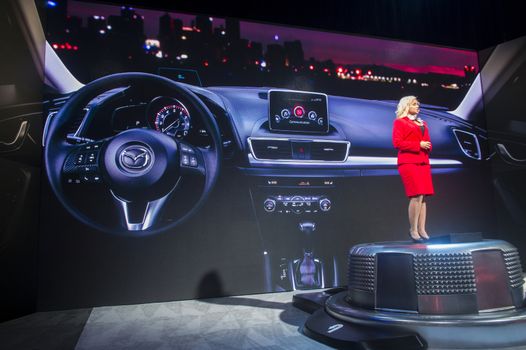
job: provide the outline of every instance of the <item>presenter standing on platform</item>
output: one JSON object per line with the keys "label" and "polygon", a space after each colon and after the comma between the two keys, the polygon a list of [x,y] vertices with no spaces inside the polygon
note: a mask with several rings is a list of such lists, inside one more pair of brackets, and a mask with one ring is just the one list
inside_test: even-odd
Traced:
{"label": "presenter standing on platform", "polygon": [[420,103],[415,96],[407,96],[402,98],[399,102],[393,127],[393,145],[398,151],[398,169],[404,185],[406,194],[409,199],[409,204],[408,211],[410,227],[409,234],[414,242],[422,242],[429,238],[425,228],[427,211],[426,202],[426,196],[433,195],[434,191],[431,176],[431,172],[429,160],[429,154],[432,148],[427,124],[418,116]]}

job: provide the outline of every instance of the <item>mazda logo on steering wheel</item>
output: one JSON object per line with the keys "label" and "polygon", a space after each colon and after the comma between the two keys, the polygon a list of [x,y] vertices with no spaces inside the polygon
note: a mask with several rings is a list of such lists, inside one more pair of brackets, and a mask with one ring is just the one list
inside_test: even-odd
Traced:
{"label": "mazda logo on steering wheel", "polygon": [[119,158],[119,163],[122,169],[132,173],[142,172],[148,169],[152,163],[152,151],[145,147],[140,145],[132,145],[124,148],[121,152]]}

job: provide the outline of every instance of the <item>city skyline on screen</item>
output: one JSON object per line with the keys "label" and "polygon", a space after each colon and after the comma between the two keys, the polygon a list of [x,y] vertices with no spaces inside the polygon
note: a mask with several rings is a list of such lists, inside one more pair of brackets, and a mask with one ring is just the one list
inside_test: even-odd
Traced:
{"label": "city skyline on screen", "polygon": [[[378,65],[410,73],[423,74],[431,73],[451,75],[461,77],[465,76],[464,66],[473,66],[477,73],[479,69],[477,53],[473,51],[429,45],[360,36],[279,25],[239,20],[240,37],[266,46],[274,44],[281,45],[285,42],[300,41],[303,49],[305,60],[312,58],[318,61],[332,60],[336,64]],[[144,33],[147,38],[157,38],[159,31],[159,18],[167,13],[174,19],[180,19],[184,26],[190,27],[195,23],[196,15],[141,8],[135,8],[136,13],[144,18]],[[120,6],[101,4],[70,0],[67,4],[68,15],[82,18],[85,24],[89,16],[118,16],[121,10]],[[212,24],[213,28],[225,27],[225,18],[212,17]]]}

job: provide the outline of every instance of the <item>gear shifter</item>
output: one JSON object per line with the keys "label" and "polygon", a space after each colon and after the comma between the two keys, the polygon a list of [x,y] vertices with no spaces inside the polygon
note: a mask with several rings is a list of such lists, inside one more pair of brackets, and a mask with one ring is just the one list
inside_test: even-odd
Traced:
{"label": "gear shifter", "polygon": [[322,264],[319,260],[314,258],[313,247],[313,233],[316,229],[316,224],[313,222],[299,222],[299,228],[303,235],[303,257],[299,259],[294,260],[294,278],[296,287],[300,289],[324,288],[323,277],[323,269]]}
{"label": "gear shifter", "polygon": [[312,245],[313,237],[313,233],[316,229],[316,224],[313,222],[300,222],[299,224],[299,228],[302,233],[303,233],[304,247],[304,251],[312,252],[313,248],[313,243]]}

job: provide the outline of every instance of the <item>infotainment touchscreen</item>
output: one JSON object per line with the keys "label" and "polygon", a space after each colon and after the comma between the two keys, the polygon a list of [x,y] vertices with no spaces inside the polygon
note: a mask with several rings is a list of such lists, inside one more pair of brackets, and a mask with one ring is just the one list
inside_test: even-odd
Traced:
{"label": "infotainment touchscreen", "polygon": [[327,95],[318,93],[284,90],[270,90],[268,98],[269,100],[269,125],[271,130],[280,131],[310,133],[327,133],[329,130],[329,123],[327,99]]}

